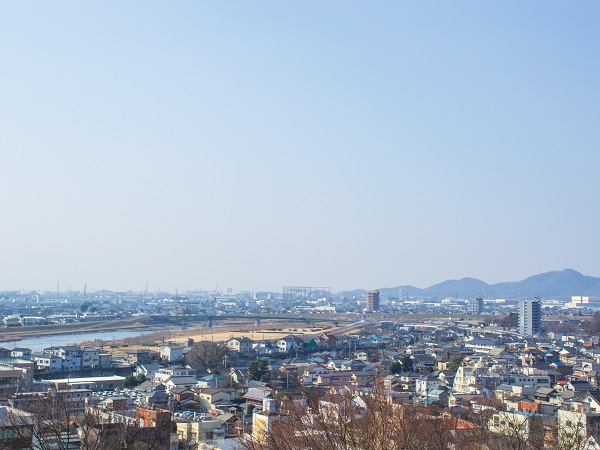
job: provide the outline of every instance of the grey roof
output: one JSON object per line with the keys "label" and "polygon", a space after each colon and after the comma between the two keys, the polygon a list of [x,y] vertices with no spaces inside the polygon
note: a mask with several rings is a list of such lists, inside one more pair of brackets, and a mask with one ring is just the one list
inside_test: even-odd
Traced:
{"label": "grey roof", "polygon": [[199,380],[202,381],[206,381],[223,380],[229,378],[226,376],[221,374],[213,373],[208,375],[207,375],[200,378]]}
{"label": "grey roof", "polygon": [[436,359],[432,356],[428,355],[412,355],[411,358],[413,361],[418,362],[434,362],[435,360]]}
{"label": "grey roof", "polygon": [[497,356],[505,352],[505,349],[503,348],[494,348],[490,350],[489,355],[492,356]]}
{"label": "grey roof", "polygon": [[244,398],[259,399],[263,399],[271,396],[273,392],[272,390],[264,389],[258,389],[252,388],[248,390],[248,392],[242,397]]}
{"label": "grey roof", "polygon": [[434,396],[438,396],[447,391],[443,389],[435,389],[430,392],[429,395]]}
{"label": "grey roof", "polygon": [[169,396],[165,391],[155,390],[148,394],[147,397],[156,398],[168,398]]}
{"label": "grey roof", "polygon": [[228,340],[230,341],[234,341],[236,340],[240,342],[253,342],[252,339],[251,339],[247,337],[239,337],[237,338],[232,338]]}
{"label": "grey roof", "polygon": [[211,395],[221,392],[230,393],[235,391],[235,389],[229,388],[204,388],[202,389],[197,389],[198,392]]}
{"label": "grey roof", "polygon": [[594,390],[593,386],[586,381],[582,380],[573,380],[569,381],[569,383],[574,389],[576,391],[587,391]]}
{"label": "grey roof", "polygon": [[135,390],[141,392],[150,392],[154,390],[164,390],[165,388],[164,386],[152,381],[153,380],[148,380],[133,388]]}
{"label": "grey roof", "polygon": [[223,413],[216,417],[216,419],[222,422],[225,422],[231,419],[236,417],[237,416],[231,413]]}
{"label": "grey roof", "polygon": [[194,385],[197,383],[197,379],[195,377],[191,376],[172,376],[174,377],[169,377],[165,382],[165,384],[170,381],[176,385],[186,385],[190,384]]}
{"label": "grey roof", "polygon": [[555,392],[556,391],[552,388],[546,387],[541,387],[537,389],[535,393],[537,395],[542,395],[546,396],[551,394]]}
{"label": "grey roof", "polygon": [[560,397],[564,400],[572,399],[578,395],[575,391],[567,390],[565,391],[561,391],[557,392],[556,396],[559,397]]}
{"label": "grey roof", "polygon": [[186,391],[193,392],[190,388],[186,388],[185,386],[177,386],[173,388],[170,390],[171,394],[176,394],[181,393]]}

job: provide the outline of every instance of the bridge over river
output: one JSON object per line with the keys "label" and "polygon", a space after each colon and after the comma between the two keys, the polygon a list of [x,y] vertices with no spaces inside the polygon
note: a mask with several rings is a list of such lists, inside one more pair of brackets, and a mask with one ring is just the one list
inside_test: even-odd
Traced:
{"label": "bridge over river", "polygon": [[226,322],[232,320],[243,320],[254,321],[255,326],[260,326],[263,320],[289,321],[300,322],[304,323],[308,326],[323,322],[332,323],[337,327],[341,324],[349,324],[355,322],[355,319],[345,318],[319,317],[315,315],[306,316],[293,314],[213,314],[209,315],[184,315],[180,316],[164,315],[155,315],[149,316],[155,319],[160,320],[177,321],[183,323],[192,323],[207,322],[207,327],[212,327],[215,322]]}

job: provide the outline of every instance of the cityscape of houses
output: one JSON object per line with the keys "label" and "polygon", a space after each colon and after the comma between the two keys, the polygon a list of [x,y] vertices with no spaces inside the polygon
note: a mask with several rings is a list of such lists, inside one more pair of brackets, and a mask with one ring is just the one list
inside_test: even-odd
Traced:
{"label": "cityscape of houses", "polygon": [[[0,293],[0,316],[5,329],[50,325],[82,324],[120,320],[149,316],[179,317],[183,323],[207,316],[214,322],[225,319],[231,314],[288,314],[305,315],[360,314],[376,311],[385,314],[416,314],[457,315],[465,313],[495,315],[505,315],[510,312],[518,313],[519,301],[514,299],[476,297],[465,299],[457,297],[414,297],[403,294],[401,290],[384,296],[378,290],[361,294],[339,293],[298,287],[299,292],[251,292],[229,293],[202,291],[193,291],[181,293],[153,292],[123,292],[101,291],[90,293],[82,293],[77,291],[57,292],[10,292]],[[543,315],[590,315],[600,306],[600,297],[575,295],[568,299],[543,299]],[[529,309],[520,313],[524,317],[542,313],[542,303],[531,300],[526,303]],[[530,330],[520,329],[525,334]]]}
{"label": "cityscape of houses", "polygon": [[[496,435],[509,435],[507,424],[520,423],[525,437],[533,434],[532,424],[538,420],[537,432],[547,439],[578,424],[571,434],[585,435],[586,448],[600,448],[600,434],[595,424],[600,421],[600,334],[583,331],[581,324],[595,320],[589,300],[575,297],[569,302],[543,302],[538,298],[518,302],[448,299],[432,302],[395,303],[373,291],[346,310],[357,310],[359,317],[353,324],[313,332],[292,333],[275,338],[233,337],[223,342],[164,341],[148,346],[105,348],[99,346],[49,345],[38,352],[24,347],[0,348],[0,371],[1,425],[15,427],[10,418],[18,417],[22,426],[36,427],[36,407],[59,399],[67,404],[69,413],[76,415],[95,411],[99,427],[107,423],[128,424],[133,440],[154,440],[151,448],[233,448],[245,440],[267,443],[268,421],[283,417],[281,394],[300,399],[311,391],[325,399],[326,394],[350,392],[356,400],[376,389],[394,405],[427,408],[432,417],[465,421]],[[223,299],[215,296],[197,302],[184,295],[153,303],[127,299],[90,302],[98,315],[120,317],[151,309],[167,315],[204,308],[212,313],[254,306],[263,311],[292,310],[317,305],[338,309],[336,301],[325,299],[295,299],[292,305],[284,305],[282,300],[242,296]],[[410,321],[393,320],[393,310],[398,307],[455,314],[455,308],[470,310],[471,321],[433,318]],[[4,312],[9,312],[6,328],[13,327],[19,308],[31,309],[29,302],[2,302]],[[70,448],[78,448],[87,437],[82,427],[52,439],[70,439]],[[90,319],[74,311],[82,302],[63,302],[62,320]],[[208,361],[198,356],[202,348],[212,345],[220,348],[223,359]],[[41,307],[35,316],[51,323],[58,315],[43,317],[44,302],[36,297],[35,304]]]}

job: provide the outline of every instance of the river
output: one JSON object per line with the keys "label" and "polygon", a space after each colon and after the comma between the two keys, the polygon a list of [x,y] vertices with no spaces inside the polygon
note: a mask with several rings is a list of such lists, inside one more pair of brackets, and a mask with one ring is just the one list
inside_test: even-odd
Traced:
{"label": "river", "polygon": [[150,331],[112,331],[96,332],[73,334],[60,334],[48,336],[27,337],[16,341],[12,341],[0,342],[0,347],[11,349],[16,347],[29,348],[34,352],[38,352],[48,347],[53,346],[76,344],[87,341],[101,340],[107,342],[114,339],[118,340],[130,337],[140,336],[146,334],[154,333],[158,330],[152,330]]}

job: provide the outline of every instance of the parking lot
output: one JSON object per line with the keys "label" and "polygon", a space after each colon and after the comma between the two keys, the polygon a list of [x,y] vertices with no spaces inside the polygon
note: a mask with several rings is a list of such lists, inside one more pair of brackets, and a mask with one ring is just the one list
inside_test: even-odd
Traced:
{"label": "parking lot", "polygon": [[[145,406],[145,394],[139,392],[133,389],[117,389],[113,391],[99,391],[91,394],[100,401],[109,399],[126,398],[128,407],[133,409],[138,406]],[[184,421],[199,421],[205,419],[207,415],[204,413],[196,411],[178,411],[173,413],[174,418]]]}

